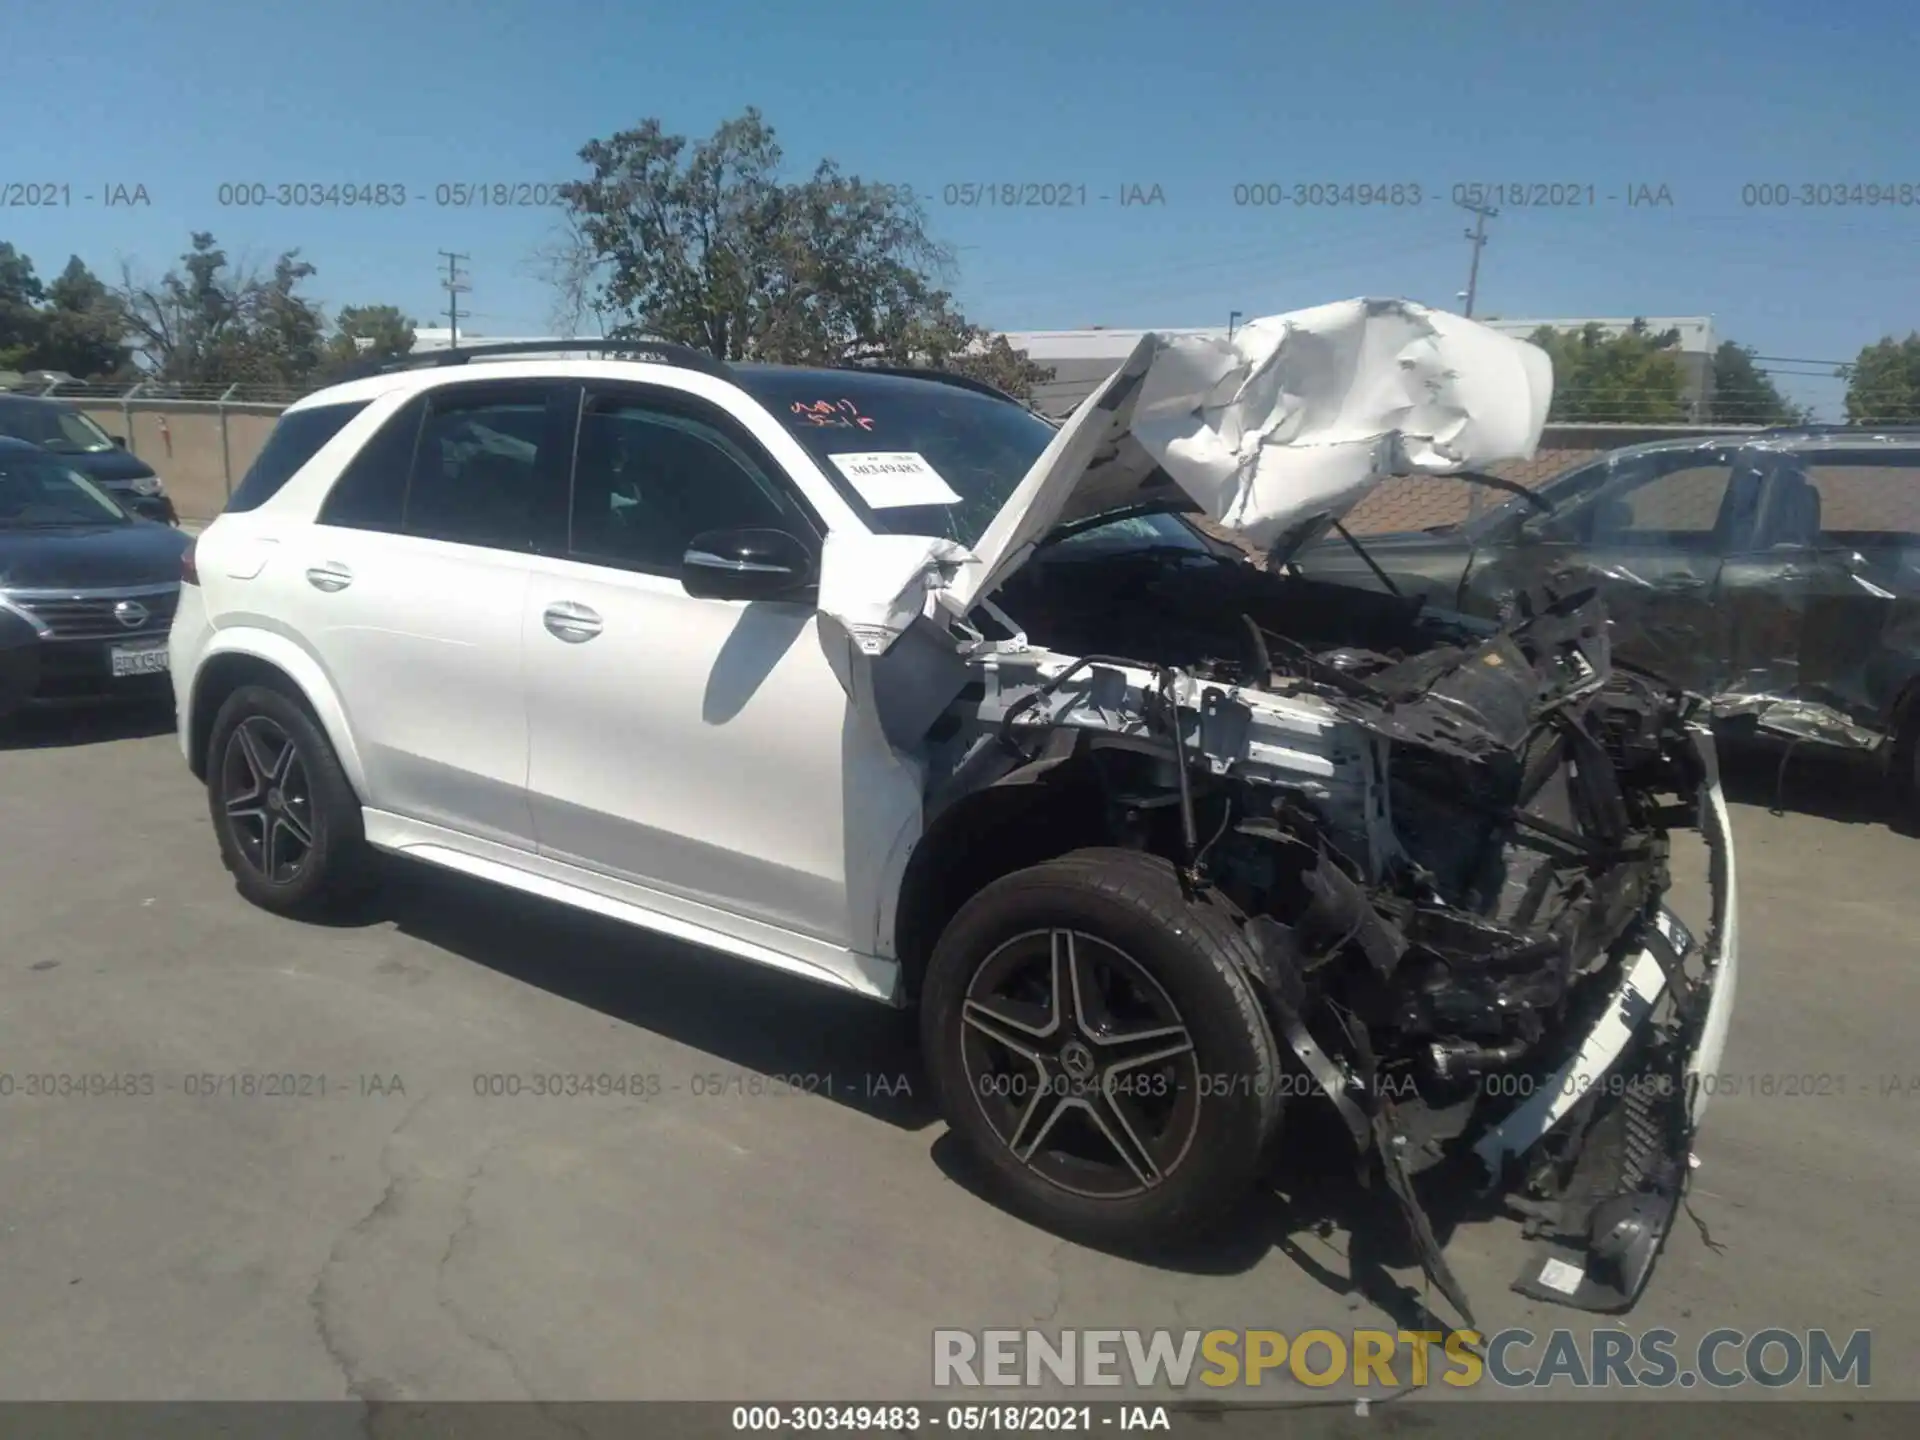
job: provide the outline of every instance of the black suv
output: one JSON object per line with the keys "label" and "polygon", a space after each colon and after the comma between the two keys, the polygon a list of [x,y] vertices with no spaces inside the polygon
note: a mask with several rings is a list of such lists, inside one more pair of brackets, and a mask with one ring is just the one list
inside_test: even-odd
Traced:
{"label": "black suv", "polygon": [[41,446],[106,490],[125,508],[142,517],[172,524],[177,522],[176,510],[152,467],[125,448],[125,437],[111,436],[80,409],[57,399],[0,393],[0,435]]}
{"label": "black suv", "polygon": [[1724,726],[1879,754],[1913,797],[1920,797],[1920,429],[1807,428],[1663,441],[1623,448],[1578,466],[1462,524],[1321,543],[1294,557],[1297,569],[1316,578],[1377,588],[1382,582],[1468,613],[1496,617],[1519,585],[1548,571],[1577,572],[1599,585],[1611,617],[1615,656],[1711,697]]}

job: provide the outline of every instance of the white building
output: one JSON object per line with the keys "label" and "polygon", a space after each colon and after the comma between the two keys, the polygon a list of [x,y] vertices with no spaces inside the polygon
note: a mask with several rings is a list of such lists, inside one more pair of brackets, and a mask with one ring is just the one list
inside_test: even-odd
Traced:
{"label": "white building", "polygon": [[[413,354],[453,348],[453,332],[447,327],[416,327]],[[550,336],[493,335],[462,328],[458,336],[461,348],[493,344],[554,340],[558,337]],[[575,338],[598,338],[584,336]]]}

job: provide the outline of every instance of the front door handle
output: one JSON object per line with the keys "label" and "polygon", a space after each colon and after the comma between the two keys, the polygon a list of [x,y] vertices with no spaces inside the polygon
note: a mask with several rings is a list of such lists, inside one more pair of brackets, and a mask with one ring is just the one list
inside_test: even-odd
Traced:
{"label": "front door handle", "polygon": [[310,568],[306,572],[306,577],[310,584],[323,592],[332,593],[344,590],[352,581],[352,573],[347,567],[337,562],[328,562],[322,565]]}
{"label": "front door handle", "polygon": [[578,644],[589,640],[601,633],[603,623],[599,614],[586,606],[572,602],[557,602],[547,607],[543,615],[543,621],[547,630],[557,638],[567,643]]}

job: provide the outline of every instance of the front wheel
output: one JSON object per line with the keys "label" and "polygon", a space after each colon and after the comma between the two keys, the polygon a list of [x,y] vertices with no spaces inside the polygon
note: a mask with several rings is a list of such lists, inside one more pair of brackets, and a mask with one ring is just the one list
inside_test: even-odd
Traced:
{"label": "front wheel", "polygon": [[1194,1235],[1222,1217],[1248,1192],[1279,1124],[1281,1071],[1275,1042],[1246,975],[1247,943],[1233,920],[1205,900],[1189,900],[1167,861],[1137,851],[1090,848],[1014,873],[987,885],[960,910],[937,943],[923,984],[921,1035],[932,1087],[952,1130],[977,1158],[1007,1207],[1050,1230],[1120,1248]]}
{"label": "front wheel", "polygon": [[358,801],[327,738],[303,704],[277,688],[249,685],[236,690],[221,706],[212,724],[206,767],[210,813],[223,858],[241,893],[257,906],[283,914],[313,914],[362,891],[371,867]]}

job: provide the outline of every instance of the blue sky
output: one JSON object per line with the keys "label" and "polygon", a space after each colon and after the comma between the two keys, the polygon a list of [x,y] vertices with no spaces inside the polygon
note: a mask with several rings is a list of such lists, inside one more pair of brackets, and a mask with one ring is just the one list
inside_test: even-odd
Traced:
{"label": "blue sky", "polygon": [[[851,172],[927,193],[935,235],[958,248],[957,293],[976,320],[1003,329],[1205,325],[1363,293],[1403,295],[1456,309],[1470,258],[1454,183],[1592,185],[1598,203],[1559,211],[1509,206],[1490,224],[1477,312],[1505,316],[1711,314],[1718,332],[1773,356],[1850,360],[1863,343],[1920,326],[1920,206],[1749,208],[1741,189],[1755,183],[1920,185],[1920,31],[1905,0],[1745,0],[1744,4],[1260,3],[821,3],[361,0],[177,0],[154,6],[67,3],[10,54],[0,181],[69,184],[71,206],[0,209],[0,232],[51,275],[75,252],[104,276],[159,276],[201,228],[254,264],[296,245],[319,269],[308,290],[327,303],[398,303],[423,324],[445,309],[436,250],[467,252],[473,332],[544,333],[552,300],[530,257],[554,226],[543,211],[436,207],[436,185],[576,179],[580,145],[651,116],[693,137],[752,103],[773,123],[796,173],[827,155]],[[222,182],[403,182],[412,196],[401,210],[242,209],[218,204]],[[1420,207],[1328,209],[1235,205],[1236,185],[1420,184]],[[947,185],[1005,181],[1087,187],[1087,207],[1054,211],[942,204]],[[1789,380],[1789,389],[1837,419],[1838,382]],[[102,205],[112,185],[145,186],[150,205]],[[1164,204],[1121,206],[1123,188],[1158,185]],[[1629,206],[1641,185],[1673,203]]]}

